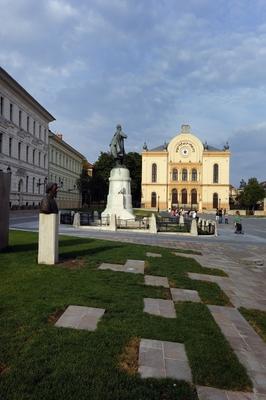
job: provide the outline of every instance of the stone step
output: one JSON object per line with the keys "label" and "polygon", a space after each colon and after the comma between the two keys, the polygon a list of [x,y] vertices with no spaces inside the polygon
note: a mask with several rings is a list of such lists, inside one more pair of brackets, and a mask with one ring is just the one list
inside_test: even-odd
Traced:
{"label": "stone step", "polygon": [[148,313],[152,315],[159,316],[167,318],[176,318],[176,314],[174,304],[175,303],[171,300],[156,299],[150,298],[144,298],[144,312]]}
{"label": "stone step", "polygon": [[92,331],[96,330],[98,322],[103,315],[105,311],[105,309],[80,306],[70,305],[56,322],[54,326],[61,327],[77,329]]}

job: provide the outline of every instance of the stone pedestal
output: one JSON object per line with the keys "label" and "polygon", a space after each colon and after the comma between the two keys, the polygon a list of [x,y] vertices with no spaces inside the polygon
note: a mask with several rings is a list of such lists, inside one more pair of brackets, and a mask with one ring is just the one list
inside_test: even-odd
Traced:
{"label": "stone pedestal", "polygon": [[190,234],[193,236],[197,236],[198,234],[197,222],[196,219],[192,219],[191,223],[191,227]]}
{"label": "stone pedestal", "polygon": [[0,250],[3,249],[8,246],[9,226],[9,202],[10,190],[11,174],[0,171]]}
{"label": "stone pedestal", "polygon": [[103,212],[101,216],[104,217],[110,216],[113,214],[115,214],[117,218],[126,220],[131,219],[135,219],[133,212],[132,206],[131,185],[131,180],[128,168],[122,167],[116,167],[111,170],[109,181],[109,192],[107,200],[107,207]]}
{"label": "stone pedestal", "polygon": [[43,264],[52,265],[58,262],[58,233],[59,219],[58,214],[49,214],[39,213],[39,232],[38,255],[38,264]]}

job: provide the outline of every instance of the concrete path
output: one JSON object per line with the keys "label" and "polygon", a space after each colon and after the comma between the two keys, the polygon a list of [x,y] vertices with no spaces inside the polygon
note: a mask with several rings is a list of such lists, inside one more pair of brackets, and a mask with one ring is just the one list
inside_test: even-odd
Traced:
{"label": "concrete path", "polygon": [[176,314],[174,304],[175,303],[171,300],[156,299],[150,298],[144,298],[144,312],[148,313],[152,315],[158,316],[166,318],[176,318]]}
{"label": "concrete path", "polygon": [[249,376],[253,383],[255,393],[266,394],[266,344],[258,335],[240,313],[234,308],[210,305],[208,307],[217,324],[218,324],[222,332],[231,345],[239,360],[245,367]]}

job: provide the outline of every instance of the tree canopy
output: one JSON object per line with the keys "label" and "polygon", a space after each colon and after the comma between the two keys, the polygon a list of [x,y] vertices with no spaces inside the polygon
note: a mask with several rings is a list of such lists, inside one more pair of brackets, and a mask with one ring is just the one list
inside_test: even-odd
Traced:
{"label": "tree canopy", "polygon": [[[94,165],[93,176],[91,177],[84,178],[85,173],[82,171],[78,184],[83,199],[88,198],[93,202],[97,203],[100,202],[106,202],[109,188],[109,183],[110,171],[115,165],[115,161],[112,155],[106,152],[102,152]],[[133,206],[139,206],[141,198],[141,154],[134,152],[128,152],[124,158],[124,164],[129,169],[131,178],[131,189]],[[88,204],[88,200],[84,202]],[[85,196],[84,193],[88,193]]]}
{"label": "tree canopy", "polygon": [[243,190],[240,195],[239,197],[240,203],[241,205],[250,209],[255,209],[258,202],[264,199],[265,195],[265,191],[263,187],[259,183],[257,179],[258,178],[253,177],[248,180],[248,182],[244,187],[243,185]]}

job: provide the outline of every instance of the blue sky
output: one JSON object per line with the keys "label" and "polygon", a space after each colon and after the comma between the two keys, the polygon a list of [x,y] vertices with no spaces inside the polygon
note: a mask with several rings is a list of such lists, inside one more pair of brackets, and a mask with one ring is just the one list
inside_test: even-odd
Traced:
{"label": "blue sky", "polygon": [[193,132],[203,141],[207,140],[210,145],[222,147],[228,139],[232,151],[231,182],[237,186],[240,180],[255,176],[260,180],[266,180],[265,154],[266,144],[266,0],[48,0],[0,0],[1,19],[0,32],[0,64],[42,104],[55,116],[56,121],[50,125],[51,130],[62,132],[65,140],[75,147],[92,162],[97,159],[100,151],[106,151],[116,126],[119,122],[127,134],[126,151],[141,151],[144,140],[150,148],[168,141],[179,132],[182,123],[190,124]]}

